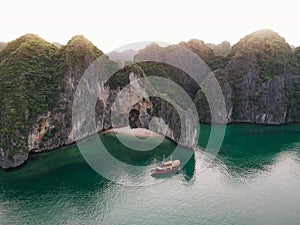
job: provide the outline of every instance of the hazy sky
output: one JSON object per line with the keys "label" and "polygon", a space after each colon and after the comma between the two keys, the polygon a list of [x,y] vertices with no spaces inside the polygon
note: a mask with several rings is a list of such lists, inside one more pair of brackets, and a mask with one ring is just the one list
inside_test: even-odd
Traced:
{"label": "hazy sky", "polygon": [[45,1],[26,0],[22,1],[10,0],[2,0],[0,4],[1,8],[0,14],[1,24],[0,41],[10,41],[26,33],[34,33],[51,42],[57,41],[64,44],[73,36],[77,34],[83,34],[103,51],[107,52],[123,45],[140,41],[161,41],[171,43],[176,43],[194,38],[217,44],[225,40],[235,43],[244,36],[259,29],[269,28],[279,33],[291,44],[300,46],[300,9],[296,1],[288,0],[280,1],[253,0],[249,1],[219,0],[194,1],[186,0],[179,1],[173,0],[151,0],[147,1],[137,0],[108,0],[102,1],[98,0],[70,1],[57,0]]}

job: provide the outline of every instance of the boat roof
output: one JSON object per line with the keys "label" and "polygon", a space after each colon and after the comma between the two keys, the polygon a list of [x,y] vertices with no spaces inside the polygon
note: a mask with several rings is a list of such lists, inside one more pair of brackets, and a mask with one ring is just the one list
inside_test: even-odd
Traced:
{"label": "boat roof", "polygon": [[172,161],[162,162],[161,164],[156,167],[156,168],[161,169],[159,168],[163,169],[165,168],[161,166],[173,166],[174,165],[175,166],[180,164],[180,161],[179,160],[176,160]]}

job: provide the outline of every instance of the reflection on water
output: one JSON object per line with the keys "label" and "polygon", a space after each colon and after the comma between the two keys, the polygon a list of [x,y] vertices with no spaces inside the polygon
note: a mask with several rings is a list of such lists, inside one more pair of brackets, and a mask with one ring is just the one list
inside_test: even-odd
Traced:
{"label": "reflection on water", "polygon": [[[240,176],[244,177],[248,175],[254,175],[263,171],[272,169],[272,165],[282,151],[296,151],[299,155],[300,125],[271,126],[243,125],[239,124],[240,125],[232,125],[228,126],[221,149],[218,154],[218,155],[213,164],[216,168],[222,168],[222,171],[233,176]],[[200,146],[205,147],[207,137],[210,131],[210,126],[206,125],[201,125],[201,132],[204,132],[200,135]],[[202,140],[204,144],[201,143]]]}
{"label": "reflection on water", "polygon": [[[222,148],[213,163],[206,170],[202,170],[202,158],[208,154],[204,149],[210,130],[209,125],[202,125],[199,144],[203,150],[196,151],[186,165],[176,174],[166,178],[161,183],[146,187],[128,187],[116,184],[100,176],[88,166],[75,146],[66,147],[53,152],[33,156],[30,161],[22,169],[10,171],[0,171],[0,224],[149,224],[149,220],[153,224],[200,224],[228,224],[297,224],[300,220],[299,212],[300,208],[300,125],[293,125],[278,127],[243,125],[228,125]],[[120,160],[130,164],[143,165],[150,165],[155,157],[158,163],[164,154],[169,156],[176,145],[166,139],[157,149],[150,152],[135,152],[125,148],[118,143],[113,135],[100,136],[110,148],[110,153]]]}

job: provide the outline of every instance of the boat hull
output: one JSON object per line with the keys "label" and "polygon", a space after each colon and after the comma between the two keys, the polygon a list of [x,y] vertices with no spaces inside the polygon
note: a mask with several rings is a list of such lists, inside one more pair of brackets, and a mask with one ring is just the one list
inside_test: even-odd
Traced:
{"label": "boat hull", "polygon": [[151,171],[151,175],[158,175],[167,174],[178,170],[179,168],[179,166],[177,166],[175,167],[170,169],[162,170],[155,170]]}

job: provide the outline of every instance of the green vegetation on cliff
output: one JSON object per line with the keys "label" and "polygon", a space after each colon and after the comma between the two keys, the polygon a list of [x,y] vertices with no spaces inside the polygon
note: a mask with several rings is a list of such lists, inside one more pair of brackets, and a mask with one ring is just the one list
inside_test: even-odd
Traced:
{"label": "green vegetation on cliff", "polygon": [[61,82],[62,75],[61,70],[61,60],[55,46],[47,42],[35,35],[27,34],[9,43],[4,50],[0,52],[0,94],[1,98],[0,109],[0,135],[1,140],[0,145],[2,149],[11,149],[10,156],[13,156],[14,152],[27,150],[27,143],[28,129],[35,120],[38,115],[49,112],[57,103],[59,92],[59,86]]}
{"label": "green vegetation on cliff", "polygon": [[38,147],[36,145],[32,148],[39,148],[50,149],[54,146],[58,146],[63,144],[67,141],[69,133],[71,132],[72,104],[73,98],[76,88],[76,87],[82,76],[91,63],[104,54],[86,38],[82,35],[76,35],[64,46],[61,47],[58,51],[59,57],[61,60],[61,67],[57,69],[61,74],[61,78],[59,88],[59,99],[57,99],[57,105],[52,108],[50,117],[51,125],[44,136],[39,142]]}
{"label": "green vegetation on cliff", "polygon": [[227,56],[230,51],[230,44],[227,42],[223,43],[218,46],[213,46],[210,44],[206,44],[202,41],[196,39],[192,39],[187,42],[182,42],[178,44],[183,47],[188,49],[199,56],[210,68],[213,71],[224,68],[228,62],[228,58]]}
{"label": "green vegetation on cliff", "polygon": [[265,81],[277,75],[283,74],[292,69],[293,57],[292,49],[289,44],[284,41],[286,40],[276,33],[270,30],[261,30],[248,35],[243,38],[235,45],[234,45],[230,54],[233,60],[248,59],[247,66],[256,66],[259,70],[259,78],[261,82]]}
{"label": "green vegetation on cliff", "polygon": [[64,46],[61,48],[61,52],[64,54],[65,62],[65,66],[70,66],[73,70],[76,68],[80,68],[87,69],[84,67],[86,67],[85,63],[87,62],[91,63],[96,59],[104,53],[101,51],[82,35],[76,35]]}
{"label": "green vegetation on cliff", "polygon": [[[4,152],[4,157],[8,157],[13,161],[18,161],[18,158],[14,159],[15,155],[28,152],[28,135],[34,131],[34,126],[38,125],[37,132],[40,132],[43,128],[44,120],[37,120],[41,116],[45,117],[49,114],[61,112],[65,121],[60,121],[60,116],[56,116],[51,125],[51,129],[46,127],[45,129],[50,129],[41,139],[38,148],[50,147],[45,143],[55,136],[59,139],[64,139],[67,137],[66,132],[62,132],[62,128],[70,127],[71,113],[67,112],[75,90],[68,87],[67,82],[70,77],[77,84],[83,73],[91,63],[103,53],[84,37],[80,35],[73,37],[68,43],[60,49],[36,35],[31,34],[27,34],[9,43],[0,53],[0,150]],[[49,145],[54,144],[49,141]]]}
{"label": "green vegetation on cliff", "polygon": [[233,46],[231,53],[229,54],[230,60],[225,70],[225,74],[234,93],[232,100],[233,104],[233,120],[244,122],[267,123],[283,123],[294,120],[292,118],[286,117],[286,113],[290,111],[293,106],[288,104],[292,100],[289,91],[294,92],[295,84],[293,81],[297,75],[295,71],[296,66],[292,50],[282,37],[270,30],[261,30],[248,35],[240,40],[237,44]]}

